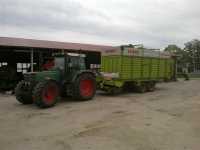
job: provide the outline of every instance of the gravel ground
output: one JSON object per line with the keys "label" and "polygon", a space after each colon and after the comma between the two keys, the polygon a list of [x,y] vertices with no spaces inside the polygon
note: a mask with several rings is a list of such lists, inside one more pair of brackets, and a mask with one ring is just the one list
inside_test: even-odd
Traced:
{"label": "gravel ground", "polygon": [[190,81],[182,81],[170,83],[166,83],[158,84],[156,91],[144,94],[128,93],[115,96],[111,96],[100,93],[97,94],[94,100],[85,102],[79,102],[63,100],[55,107],[48,109],[39,109],[33,105],[22,105],[17,102],[13,96],[2,94],[0,96],[0,150],[80,150],[84,150],[88,149],[95,150],[200,150],[200,90],[200,80],[192,80]]}

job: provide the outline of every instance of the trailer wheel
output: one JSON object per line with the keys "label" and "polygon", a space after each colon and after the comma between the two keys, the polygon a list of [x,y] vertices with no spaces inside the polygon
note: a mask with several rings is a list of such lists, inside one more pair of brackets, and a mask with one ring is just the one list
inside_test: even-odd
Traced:
{"label": "trailer wheel", "polygon": [[93,98],[96,92],[96,82],[95,78],[92,74],[86,73],[84,73],[79,76],[78,77],[75,82],[74,87],[73,96],[75,99],[82,100],[89,100]]}
{"label": "trailer wheel", "polygon": [[57,102],[59,98],[60,92],[58,84],[54,81],[45,81],[43,82],[39,82],[34,89],[33,94],[33,100],[36,105],[41,108],[46,108],[54,106]]}
{"label": "trailer wheel", "polygon": [[139,93],[143,93],[147,92],[147,84],[145,83],[143,83],[137,87],[137,90]]}
{"label": "trailer wheel", "polygon": [[20,103],[25,104],[31,104],[33,103],[32,94],[30,87],[30,86],[27,82],[23,81],[22,81],[18,83],[15,89],[15,94],[16,98]]}
{"label": "trailer wheel", "polygon": [[148,82],[147,90],[148,92],[152,92],[155,91],[155,87],[156,83],[154,82],[150,82],[149,84]]}

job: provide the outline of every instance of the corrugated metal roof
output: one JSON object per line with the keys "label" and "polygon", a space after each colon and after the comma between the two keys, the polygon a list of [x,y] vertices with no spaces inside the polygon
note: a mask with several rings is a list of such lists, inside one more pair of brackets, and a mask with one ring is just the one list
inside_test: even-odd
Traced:
{"label": "corrugated metal roof", "polygon": [[55,49],[73,50],[78,50],[93,51],[102,52],[100,51],[115,49],[115,47],[111,46],[100,45],[86,44],[76,43],[62,42],[50,41],[42,40],[28,39],[18,38],[4,37],[0,37],[0,46],[4,46],[19,47],[37,48]]}

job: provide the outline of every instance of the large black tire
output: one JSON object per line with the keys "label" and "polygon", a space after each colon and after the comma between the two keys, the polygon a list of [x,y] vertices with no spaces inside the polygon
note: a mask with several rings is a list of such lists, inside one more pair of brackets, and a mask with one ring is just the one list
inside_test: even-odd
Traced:
{"label": "large black tire", "polygon": [[137,92],[142,93],[148,92],[147,91],[147,84],[146,83],[142,83],[135,88],[137,88]]}
{"label": "large black tire", "polygon": [[26,81],[22,81],[18,83],[15,89],[15,94],[16,98],[20,103],[25,104],[32,104],[33,102],[31,89],[30,84],[29,85]]}
{"label": "large black tire", "polygon": [[96,93],[96,82],[95,78],[92,74],[86,73],[82,73],[84,74],[79,75],[76,80],[74,85],[73,92],[73,98],[79,100],[91,100],[94,96]]}
{"label": "large black tire", "polygon": [[152,92],[156,90],[155,89],[156,82],[152,82],[154,81],[147,83],[147,90],[148,92]]}
{"label": "large black tire", "polygon": [[54,81],[51,80],[47,81],[39,82],[35,87],[33,91],[33,100],[36,105],[41,108],[48,108],[54,106],[56,104],[60,97],[60,92],[58,84]]}

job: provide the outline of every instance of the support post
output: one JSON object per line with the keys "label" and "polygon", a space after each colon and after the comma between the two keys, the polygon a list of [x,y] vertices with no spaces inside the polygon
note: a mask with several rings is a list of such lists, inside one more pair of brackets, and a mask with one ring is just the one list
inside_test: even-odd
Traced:
{"label": "support post", "polygon": [[35,71],[34,70],[34,65],[33,67],[34,63],[34,51],[35,50],[31,49],[31,72]]}
{"label": "support post", "polygon": [[39,62],[38,60],[39,64],[39,71],[42,71],[42,67],[43,59],[43,54],[40,50],[39,55]]}

